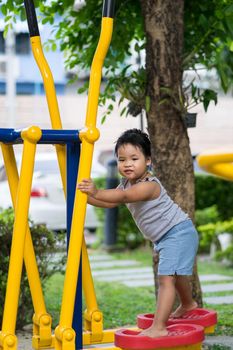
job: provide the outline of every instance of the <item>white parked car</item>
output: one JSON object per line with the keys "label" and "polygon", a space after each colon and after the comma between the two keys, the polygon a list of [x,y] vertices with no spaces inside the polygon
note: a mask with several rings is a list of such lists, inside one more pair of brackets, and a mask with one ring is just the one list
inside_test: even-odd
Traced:
{"label": "white parked car", "polygon": [[[66,229],[66,206],[62,183],[57,160],[55,153],[37,153],[35,163],[33,181],[31,193],[29,214],[30,218],[37,224],[46,224],[47,227],[52,230],[57,231]],[[4,165],[0,166],[0,208],[6,209],[7,208],[12,207],[12,203]],[[99,225],[99,223],[93,206],[87,205],[85,228],[91,232],[94,232]],[[91,176],[95,178],[107,175],[106,174],[106,169],[93,158],[92,172]],[[19,164],[21,159],[17,156],[17,164]]]}

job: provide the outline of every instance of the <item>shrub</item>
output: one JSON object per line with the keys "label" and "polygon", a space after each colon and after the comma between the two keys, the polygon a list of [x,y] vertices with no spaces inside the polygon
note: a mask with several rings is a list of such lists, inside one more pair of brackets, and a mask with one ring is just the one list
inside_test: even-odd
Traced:
{"label": "shrub", "polygon": [[220,220],[226,220],[229,218],[233,217],[233,182],[226,181],[213,176],[197,175],[195,177],[195,195],[196,201],[195,205],[197,210],[204,209],[211,206],[216,205],[220,216]]}
{"label": "shrub", "polygon": [[199,248],[199,252],[209,252],[211,244],[212,243],[216,243],[217,241],[216,228],[216,224],[212,223],[208,223],[208,224],[197,226],[197,229],[199,233],[200,237]]}
{"label": "shrub", "polygon": [[215,223],[220,220],[220,218],[216,204],[212,206],[204,209],[199,210],[201,209],[195,211],[195,222],[196,226],[204,225],[210,223]]}
{"label": "shrub", "polygon": [[[56,266],[51,264],[51,258],[55,250],[57,242],[64,238],[64,234],[56,236],[43,225],[36,225],[30,222],[30,227],[34,246],[37,258],[39,271],[42,285],[43,286],[46,280],[56,271],[60,271],[62,261],[60,260],[56,262]],[[2,321],[4,301],[6,288],[10,252],[14,220],[14,214],[12,209],[8,209],[0,212],[0,248],[1,246],[0,262],[0,322]],[[30,295],[30,291],[24,267],[21,282],[21,288],[18,311],[17,322],[17,329],[21,329],[26,323],[31,323],[33,312],[33,308]]]}
{"label": "shrub", "polygon": [[216,257],[215,255],[216,260],[221,261],[225,261],[232,266],[233,264],[233,244],[229,245],[224,251],[217,251],[216,253]]}
{"label": "shrub", "polygon": [[[209,250],[211,243],[216,243],[219,247],[218,239],[218,235],[222,233],[229,233],[233,234],[233,217],[232,219],[225,221],[219,221],[215,223],[209,223],[205,225],[201,225],[197,227],[198,231],[200,235],[200,248],[203,249]],[[233,262],[233,245],[232,247],[228,247],[225,251],[219,252],[217,254],[218,259],[222,259],[226,257],[229,259],[230,257],[232,264]]]}

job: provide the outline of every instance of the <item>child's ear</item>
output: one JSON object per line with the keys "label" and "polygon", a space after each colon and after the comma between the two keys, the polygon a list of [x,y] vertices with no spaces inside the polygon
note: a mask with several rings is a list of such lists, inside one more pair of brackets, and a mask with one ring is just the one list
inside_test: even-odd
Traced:
{"label": "child's ear", "polygon": [[152,164],[151,158],[147,158],[146,165],[149,166]]}

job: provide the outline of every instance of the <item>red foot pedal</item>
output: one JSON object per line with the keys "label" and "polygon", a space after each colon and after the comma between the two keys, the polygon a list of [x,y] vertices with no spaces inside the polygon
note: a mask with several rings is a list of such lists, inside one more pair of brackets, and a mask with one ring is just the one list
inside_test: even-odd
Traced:
{"label": "red foot pedal", "polygon": [[[217,324],[217,313],[214,311],[201,308],[197,308],[195,309],[187,312],[180,318],[170,318],[167,323],[167,326],[181,323],[184,324],[194,324],[202,326],[205,328],[212,326]],[[149,327],[152,323],[154,316],[154,314],[141,314],[137,316],[137,326],[141,329],[145,329]]]}
{"label": "red foot pedal", "polygon": [[140,350],[149,349],[168,348],[181,346],[186,345],[191,345],[200,344],[204,339],[204,330],[202,326],[194,325],[180,324],[178,325],[172,325],[167,327],[168,335],[166,336],[155,338],[151,338],[147,336],[140,336],[140,331],[127,330],[127,329],[120,330],[115,333],[115,345],[123,349],[131,350],[135,349]]}

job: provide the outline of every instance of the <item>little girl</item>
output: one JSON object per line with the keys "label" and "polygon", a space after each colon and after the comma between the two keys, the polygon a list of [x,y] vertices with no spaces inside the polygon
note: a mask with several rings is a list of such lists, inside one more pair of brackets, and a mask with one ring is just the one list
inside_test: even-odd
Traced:
{"label": "little girl", "polygon": [[[121,183],[116,189],[100,190],[96,188],[91,179],[84,179],[78,184],[77,188],[88,195],[88,203],[99,207],[108,208],[114,207],[120,204],[125,203],[144,237],[154,243],[154,248],[159,254],[159,261],[158,272],[159,286],[157,303],[157,307],[152,326],[140,333],[150,337],[159,337],[167,335],[166,323],[169,317],[181,317],[184,313],[197,307],[197,303],[192,298],[191,287],[187,276],[192,274],[193,266],[198,245],[198,234],[191,220],[188,216],[169,196],[159,180],[148,171],[151,165],[151,146],[148,135],[136,129],[131,129],[126,131],[118,138],[115,148],[115,153],[117,158],[119,174],[123,177]],[[180,306],[171,314],[177,290],[180,300]]]}

